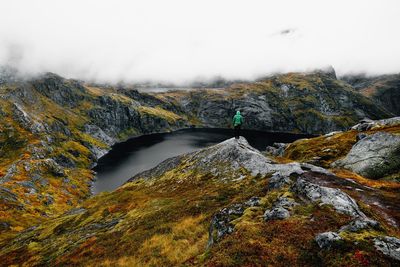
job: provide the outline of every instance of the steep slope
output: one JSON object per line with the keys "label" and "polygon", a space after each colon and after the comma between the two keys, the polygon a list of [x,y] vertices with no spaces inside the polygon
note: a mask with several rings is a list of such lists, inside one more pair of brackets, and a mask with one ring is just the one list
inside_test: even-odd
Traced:
{"label": "steep slope", "polygon": [[[387,219],[379,206],[368,206],[359,192],[368,188],[356,182],[341,185],[334,184],[344,180],[324,169],[308,164],[293,163],[279,164],[264,156],[242,139],[230,139],[214,146],[167,160],[155,168],[134,177],[122,187],[111,193],[104,193],[87,200],[77,208],[24,232],[1,249],[0,259],[3,264],[97,266],[101,265],[152,266],[200,265],[209,266],[242,266],[246,265],[303,266],[327,265],[332,266],[355,266],[363,264],[382,265],[396,264],[396,255],[391,255],[396,249],[399,233],[396,223]],[[397,197],[394,205],[400,206]],[[382,201],[378,196],[374,201]]]}
{"label": "steep slope", "polygon": [[107,152],[111,145],[129,137],[146,133],[168,131],[188,126],[186,118],[161,108],[142,104],[139,99],[135,100],[112,90],[88,87],[77,81],[64,79],[54,74],[48,74],[32,80],[4,80],[0,88],[0,184],[1,240],[41,221],[71,208],[90,195],[90,185],[94,175],[90,169],[101,155]]}
{"label": "steep slope", "polygon": [[351,75],[341,78],[346,81],[353,86],[353,87],[364,95],[372,99],[376,103],[396,115],[400,115],[400,74],[393,75],[385,75],[374,77],[367,77],[363,75]]}

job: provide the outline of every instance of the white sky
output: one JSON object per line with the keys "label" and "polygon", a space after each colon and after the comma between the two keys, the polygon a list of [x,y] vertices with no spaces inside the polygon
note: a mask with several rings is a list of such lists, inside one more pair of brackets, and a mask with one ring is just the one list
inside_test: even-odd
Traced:
{"label": "white sky", "polygon": [[67,77],[105,81],[136,81],[145,79],[184,82],[194,78],[208,78],[219,75],[229,78],[247,79],[277,71],[302,71],[329,65],[333,65],[339,74],[351,72],[364,72],[375,74],[400,72],[400,1],[396,0],[276,0],[272,1],[258,0],[237,1],[233,0],[159,0],[128,1],[82,0],[0,0],[0,64],[11,64],[28,73],[51,71]]}

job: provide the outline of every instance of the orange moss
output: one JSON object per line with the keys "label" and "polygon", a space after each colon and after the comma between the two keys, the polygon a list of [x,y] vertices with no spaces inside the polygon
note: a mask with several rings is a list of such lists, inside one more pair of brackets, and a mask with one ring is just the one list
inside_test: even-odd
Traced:
{"label": "orange moss", "polygon": [[288,158],[284,157],[277,156],[279,157],[272,157],[273,161],[274,161],[280,164],[285,164],[294,162],[294,161]]}
{"label": "orange moss", "polygon": [[339,177],[346,179],[351,179],[355,181],[360,184],[371,187],[375,188],[380,189],[395,191],[400,191],[400,183],[396,182],[379,180],[374,180],[366,178],[355,173],[344,169],[333,169],[332,172]]}

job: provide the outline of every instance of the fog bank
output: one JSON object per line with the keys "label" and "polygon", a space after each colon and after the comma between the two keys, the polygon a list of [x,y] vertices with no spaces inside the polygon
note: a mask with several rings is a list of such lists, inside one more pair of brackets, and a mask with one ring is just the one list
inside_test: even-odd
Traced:
{"label": "fog bank", "polygon": [[230,79],[251,79],[274,72],[301,71],[333,65],[338,74],[365,72],[371,74],[400,73],[400,2],[395,0],[353,0],[323,1],[319,0],[243,1],[226,0],[212,1],[208,0],[202,1],[173,0],[163,1],[149,0],[145,1],[65,0],[42,0],[38,1],[6,0],[0,3],[1,14],[0,19],[0,64],[8,64],[27,74],[49,71],[71,78],[112,82],[154,80],[180,83],[220,76]]}

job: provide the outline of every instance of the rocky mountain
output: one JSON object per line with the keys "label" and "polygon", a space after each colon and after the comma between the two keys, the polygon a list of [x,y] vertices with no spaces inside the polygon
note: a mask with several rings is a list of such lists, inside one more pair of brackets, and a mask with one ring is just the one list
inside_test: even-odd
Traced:
{"label": "rocky mountain", "polygon": [[224,90],[209,89],[205,90],[167,92],[154,94],[155,97],[182,107],[186,114],[192,114],[203,125],[210,127],[230,126],[230,115],[239,109],[246,116],[246,127],[253,129],[273,131],[312,133],[326,133],[340,129],[344,130],[355,124],[364,117],[376,119],[391,116],[389,112],[377,105],[373,104],[371,100],[357,93],[350,85],[334,78],[330,73],[317,72],[308,74],[294,73],[283,75],[278,75],[252,83],[234,84]]}
{"label": "rocky mountain", "polygon": [[[352,149],[369,145],[359,142],[378,134],[391,134],[395,140],[400,134],[400,118],[391,123],[386,121],[377,123],[369,130],[354,129],[348,132],[334,133],[316,138],[301,140],[289,145],[285,152],[286,158],[266,156],[249,145],[244,138],[228,140],[213,146],[166,160],[156,167],[135,176],[114,192],[101,194],[91,198],[64,214],[24,231],[4,246],[0,253],[1,262],[6,264],[51,265],[74,265],[97,266],[101,265],[146,266],[245,266],[249,265],[296,266],[396,266],[400,260],[400,234],[399,230],[400,216],[399,183],[385,180],[370,180],[344,169],[329,169],[316,166],[321,164],[313,158],[315,165],[306,162],[305,158],[298,162],[292,160],[295,150],[305,144],[326,144],[330,142],[337,144],[337,149],[348,150],[346,142],[337,142],[354,136]],[[368,135],[357,142],[354,138],[357,134]]]}
{"label": "rocky mountain", "polygon": [[41,77],[26,81],[18,80],[0,85],[0,180],[1,239],[5,238],[72,207],[90,195],[90,188],[94,173],[90,170],[98,158],[106,153],[114,143],[136,135],[155,132],[169,131],[190,126],[187,118],[157,106],[146,105],[142,102],[153,98],[158,103],[159,101],[150,96],[140,99],[140,93],[135,100],[114,90],[89,87],[77,81],[65,79],[54,74],[46,74]]}
{"label": "rocky mountain", "polygon": [[[170,254],[168,259],[159,258],[167,264],[188,262],[196,265],[198,255],[204,252],[204,239],[212,248],[217,239],[204,235],[201,227],[211,227],[209,221],[218,210],[239,203],[243,211],[253,205],[252,197],[265,197],[269,175],[282,171],[283,183],[288,182],[287,167],[302,175],[306,168],[326,172],[310,164],[326,167],[350,151],[356,137],[355,130],[344,133],[344,148],[318,155],[306,152],[325,148],[323,146],[315,147],[307,143],[305,149],[300,142],[289,146],[284,153],[286,161],[294,160],[306,163],[282,164],[265,157],[242,140],[239,145],[244,149],[237,151],[232,148],[232,140],[211,149],[169,160],[154,170],[145,173],[118,190],[91,198],[90,187],[95,174],[90,170],[113,144],[134,136],[191,127],[229,127],[231,115],[239,108],[245,116],[245,127],[251,129],[318,134],[347,129],[365,117],[376,119],[391,117],[391,113],[356,91],[348,84],[337,79],[331,72],[299,73],[272,76],[252,83],[229,83],[228,88],[152,93],[142,93],[124,86],[101,86],[63,78],[50,72],[39,77],[22,79],[5,70],[0,85],[0,243],[2,259],[8,263],[25,262],[29,265],[72,263],[74,256],[64,260],[60,257],[69,251],[79,252],[69,242],[79,245],[85,240],[88,249],[103,230],[108,241],[99,250],[106,255],[115,234],[120,234],[119,238],[136,231],[131,225],[144,235],[125,239],[122,251],[131,244],[131,248],[139,249],[147,239],[164,230],[172,235],[156,237],[165,243],[166,238],[179,239],[172,233],[179,224],[171,224],[171,218],[175,218],[198,234],[177,243],[181,245],[198,244],[186,256]],[[358,172],[352,153],[337,166]],[[129,211],[138,221],[124,221],[129,225],[119,232],[114,229]],[[385,168],[384,179],[396,180],[395,162]],[[149,243],[144,257],[137,262],[149,262],[157,257],[148,256],[155,251]],[[222,150],[247,162],[245,167],[233,157],[218,158]],[[160,228],[153,228],[164,213],[157,213],[165,204],[167,209]],[[112,258],[98,258],[116,264],[116,260],[124,262],[123,257],[116,256]],[[124,188],[136,184],[141,188],[137,193]],[[380,232],[397,236],[389,226]],[[397,150],[386,149],[392,153],[384,159],[397,157]],[[206,162],[219,162],[214,172]],[[273,215],[275,206],[264,205],[258,212],[268,207]],[[178,171],[189,175],[177,181]],[[277,210],[285,216],[292,209]],[[198,172],[200,181],[190,179]],[[379,173],[371,175],[374,179],[383,176]],[[156,197],[159,192],[164,192],[166,197]],[[161,252],[172,248],[156,247]],[[368,168],[361,175],[370,176]],[[22,255],[26,255],[18,260],[12,255]],[[176,177],[169,178],[168,174],[176,173]],[[210,264],[218,263],[218,259],[213,259]],[[367,135],[373,127],[363,125],[368,128]],[[136,262],[131,258],[125,258],[129,262]],[[175,212],[186,215],[180,218]],[[82,253],[90,253],[79,247]],[[146,234],[146,229],[154,229]],[[220,227],[218,222],[213,229]],[[111,208],[107,212],[103,207]]]}
{"label": "rocky mountain", "polygon": [[396,115],[400,115],[400,74],[396,74],[392,75],[385,75],[372,77],[368,77],[364,75],[348,75],[341,78],[353,86],[353,87],[364,95],[372,99],[376,103],[380,105],[390,112]]}

